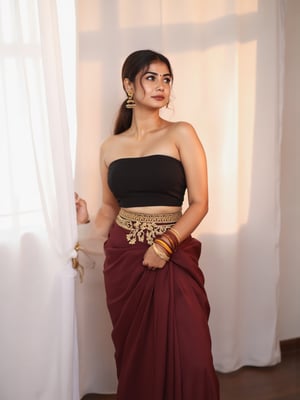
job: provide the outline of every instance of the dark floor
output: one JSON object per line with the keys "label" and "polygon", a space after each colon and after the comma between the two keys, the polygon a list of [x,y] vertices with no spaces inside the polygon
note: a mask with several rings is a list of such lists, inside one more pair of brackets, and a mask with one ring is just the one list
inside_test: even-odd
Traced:
{"label": "dark floor", "polygon": [[[300,349],[297,341],[297,346],[286,346],[282,351],[282,362],[274,367],[266,367],[262,368],[256,367],[245,367],[235,372],[224,374],[218,373],[220,383],[221,393],[221,400],[300,400]],[[86,394],[82,400],[116,400],[116,395]]]}
{"label": "dark floor", "polygon": [[260,368],[258,367],[245,367],[235,372],[227,374],[218,374],[221,388],[221,400],[300,400],[300,350],[287,352],[282,355],[282,362],[276,366]]}

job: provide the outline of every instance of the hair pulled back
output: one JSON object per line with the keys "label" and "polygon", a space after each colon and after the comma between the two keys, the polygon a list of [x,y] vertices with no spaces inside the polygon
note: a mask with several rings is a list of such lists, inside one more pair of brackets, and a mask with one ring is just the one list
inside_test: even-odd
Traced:
{"label": "hair pulled back", "polygon": [[[139,50],[130,54],[126,59],[123,65],[122,70],[122,83],[126,77],[130,82],[134,82],[136,77],[138,73],[148,68],[150,64],[157,61],[162,62],[167,66],[172,77],[173,77],[172,69],[169,60],[163,55],[157,52],[150,50]],[[116,121],[114,130],[114,134],[119,134],[125,131],[130,128],[132,121],[132,109],[127,109],[126,104],[127,98],[121,105]]]}

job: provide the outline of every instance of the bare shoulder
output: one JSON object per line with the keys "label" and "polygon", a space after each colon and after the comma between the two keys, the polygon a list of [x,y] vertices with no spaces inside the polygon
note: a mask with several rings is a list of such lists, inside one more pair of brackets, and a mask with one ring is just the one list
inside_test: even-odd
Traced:
{"label": "bare shoulder", "polygon": [[195,131],[194,127],[189,123],[185,121],[177,121],[172,123],[173,129],[183,131]]}
{"label": "bare shoulder", "polygon": [[184,121],[173,122],[171,129],[173,135],[174,135],[176,142],[180,149],[182,146],[187,147],[194,146],[194,145],[202,147],[201,142],[199,138],[199,136],[192,124],[189,123]]}
{"label": "bare shoulder", "polygon": [[114,152],[117,147],[120,146],[121,136],[123,135],[112,135],[108,137],[102,142],[102,143],[100,147],[100,157],[103,162],[108,166],[110,162]]}
{"label": "bare shoulder", "polygon": [[111,142],[112,142],[113,138],[112,134],[111,136],[110,136],[103,140],[100,146],[100,151],[102,155],[108,147],[109,147]]}
{"label": "bare shoulder", "polygon": [[179,122],[174,124],[174,130],[175,140],[180,157],[180,159],[184,167],[188,183],[189,193],[194,193],[194,196],[196,190],[194,184],[196,181],[196,186],[199,187],[199,177],[201,177],[202,182],[206,182],[207,178],[206,175],[207,173],[206,156],[204,148],[194,127],[190,123],[184,122]]}
{"label": "bare shoulder", "polygon": [[110,135],[103,141],[100,148],[101,148],[101,151],[105,151],[109,150],[110,147],[114,146],[114,145],[118,139],[118,136],[120,135]]}
{"label": "bare shoulder", "polygon": [[195,129],[190,123],[183,121],[177,121],[179,122],[175,122],[171,123],[170,128],[170,133],[171,133],[177,137],[177,136],[180,138],[184,137],[185,138],[190,136],[193,137],[198,137],[197,133]]}

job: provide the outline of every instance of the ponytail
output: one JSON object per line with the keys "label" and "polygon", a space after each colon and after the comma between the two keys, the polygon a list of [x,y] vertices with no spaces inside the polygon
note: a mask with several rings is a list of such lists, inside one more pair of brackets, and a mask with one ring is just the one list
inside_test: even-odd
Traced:
{"label": "ponytail", "polygon": [[127,100],[125,100],[121,105],[118,115],[116,119],[114,130],[114,134],[116,135],[122,133],[130,128],[132,121],[132,109],[130,109],[126,108],[126,104]]}

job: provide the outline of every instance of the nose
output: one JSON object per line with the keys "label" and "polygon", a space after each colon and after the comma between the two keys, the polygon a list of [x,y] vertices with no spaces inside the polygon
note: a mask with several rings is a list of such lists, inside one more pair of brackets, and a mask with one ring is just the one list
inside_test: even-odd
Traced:
{"label": "nose", "polygon": [[158,82],[157,86],[157,90],[162,91],[164,91],[164,86],[163,79],[159,79]]}

